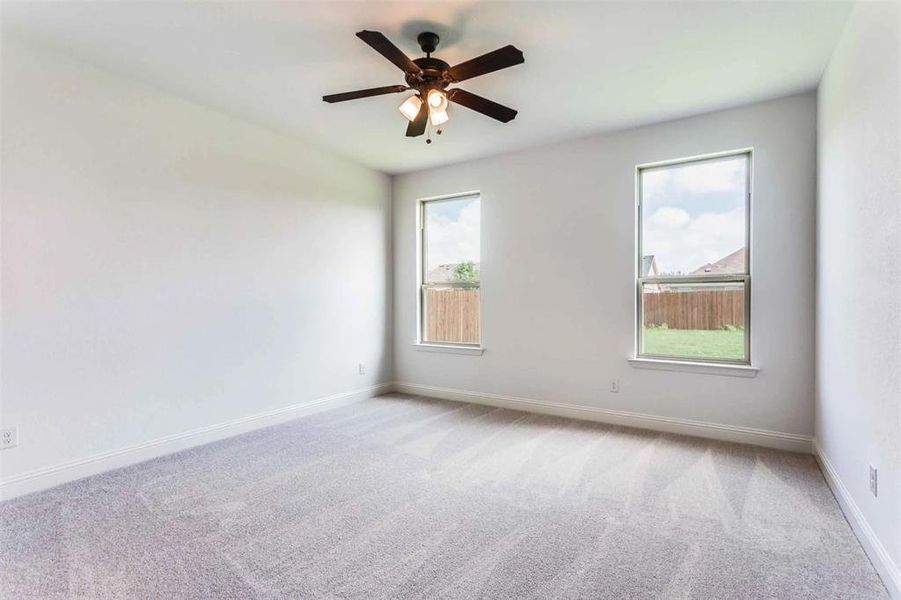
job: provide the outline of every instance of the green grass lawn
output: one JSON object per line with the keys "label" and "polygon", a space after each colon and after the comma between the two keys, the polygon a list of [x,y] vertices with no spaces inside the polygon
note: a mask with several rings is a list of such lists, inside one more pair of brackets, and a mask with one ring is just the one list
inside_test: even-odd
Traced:
{"label": "green grass lawn", "polygon": [[655,354],[697,358],[711,358],[744,359],[744,331],[740,330],[731,331],[723,330],[685,330],[654,328],[645,328],[643,335],[643,352],[647,354]]}

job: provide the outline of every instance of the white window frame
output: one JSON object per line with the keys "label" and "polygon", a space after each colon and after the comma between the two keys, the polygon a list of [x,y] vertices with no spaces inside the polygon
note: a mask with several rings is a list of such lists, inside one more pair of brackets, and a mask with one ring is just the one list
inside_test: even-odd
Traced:
{"label": "white window frame", "polygon": [[[636,361],[658,361],[684,364],[719,365],[738,367],[751,367],[751,361],[751,231],[752,209],[753,148],[740,149],[639,165],[636,166],[636,205],[637,243],[635,280],[636,284],[635,337],[635,351],[634,356]],[[736,275],[670,276],[642,277],[643,242],[642,238],[643,224],[642,189],[642,171],[741,156],[746,157],[747,163],[745,190],[745,273]],[[653,354],[642,352],[643,318],[643,284],[665,283],[739,283],[743,285],[744,293],[744,357],[740,359]]]}
{"label": "white window frame", "polygon": [[[426,205],[433,203],[456,201],[467,198],[477,198],[480,202],[479,206],[481,211],[481,194],[478,190],[424,198],[417,200],[417,293],[416,332],[414,345],[418,350],[433,351],[445,351],[451,353],[480,355],[484,352],[482,330],[482,315],[481,306],[483,297],[481,275],[478,286],[465,283],[452,283],[430,284],[426,283],[428,263],[427,257],[428,245],[426,222]],[[431,287],[451,287],[465,289],[476,287],[480,290],[479,315],[479,343],[445,342],[433,342],[424,340],[423,334],[426,329],[425,290]],[[481,227],[479,233],[479,242],[481,246]]]}

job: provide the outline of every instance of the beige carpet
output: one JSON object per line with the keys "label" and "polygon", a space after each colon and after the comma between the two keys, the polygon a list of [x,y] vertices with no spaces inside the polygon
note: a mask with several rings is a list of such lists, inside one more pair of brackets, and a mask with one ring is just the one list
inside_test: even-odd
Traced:
{"label": "beige carpet", "polygon": [[811,457],[469,405],[389,395],[0,504],[0,594],[4,598],[584,598],[886,598],[886,592],[844,518]]}

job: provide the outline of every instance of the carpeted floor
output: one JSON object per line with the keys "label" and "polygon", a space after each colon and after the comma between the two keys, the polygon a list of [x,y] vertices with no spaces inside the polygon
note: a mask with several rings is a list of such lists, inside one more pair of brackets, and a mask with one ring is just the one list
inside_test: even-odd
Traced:
{"label": "carpeted floor", "polygon": [[886,592],[849,527],[811,457],[463,404],[390,395],[323,413],[0,504],[0,595],[4,598],[728,598],[886,598]]}

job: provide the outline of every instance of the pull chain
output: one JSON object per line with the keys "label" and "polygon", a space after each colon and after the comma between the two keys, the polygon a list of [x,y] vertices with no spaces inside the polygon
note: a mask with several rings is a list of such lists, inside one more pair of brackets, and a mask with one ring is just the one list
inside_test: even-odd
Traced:
{"label": "pull chain", "polygon": [[[426,141],[427,144],[431,144],[432,140],[430,136],[431,134],[431,126],[430,122],[427,122],[427,126],[426,133],[427,136]],[[436,129],[436,135],[440,135],[444,132],[443,131],[440,127]]]}

